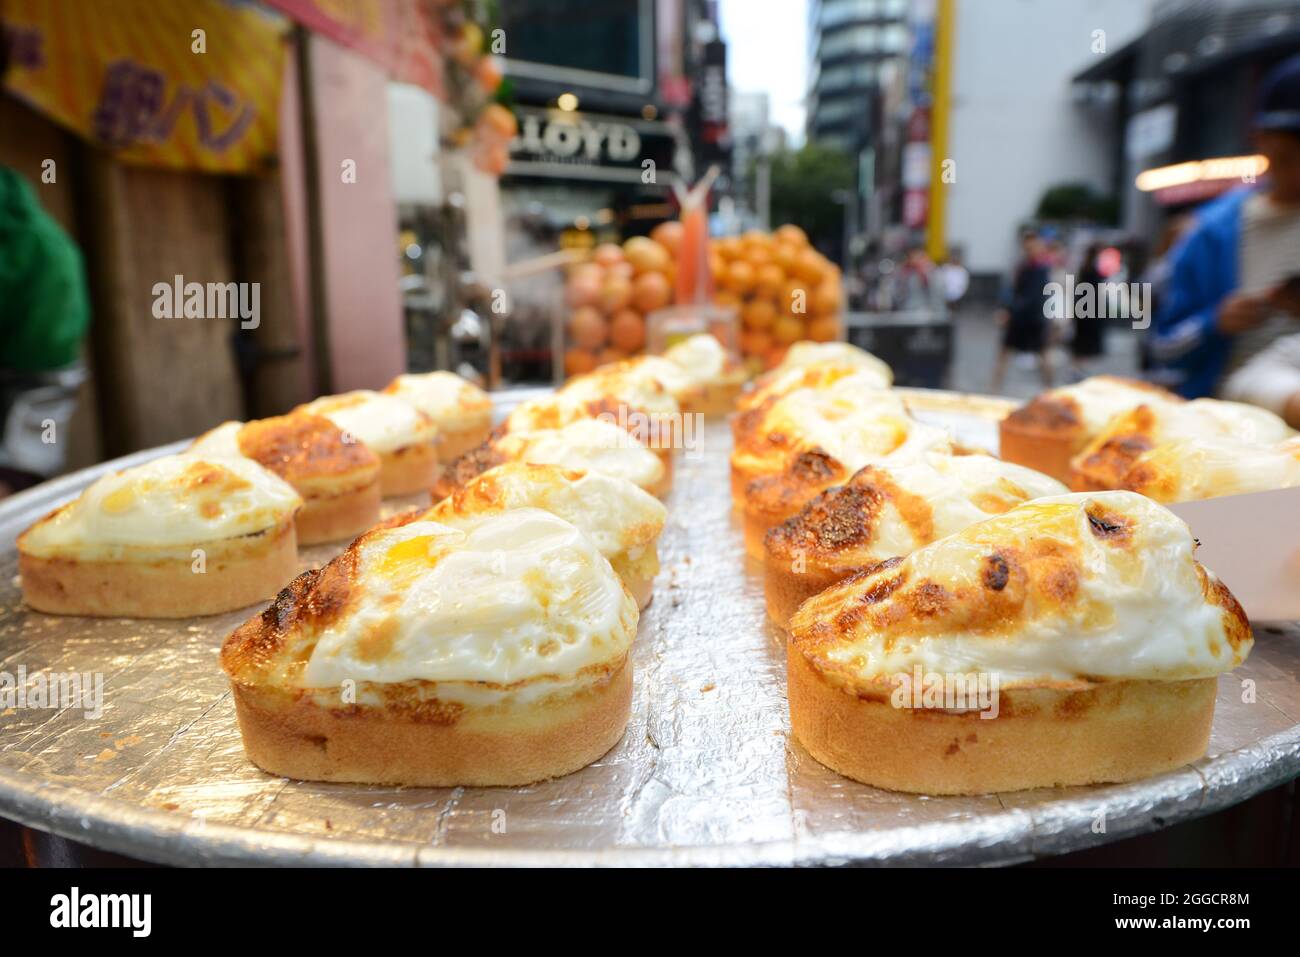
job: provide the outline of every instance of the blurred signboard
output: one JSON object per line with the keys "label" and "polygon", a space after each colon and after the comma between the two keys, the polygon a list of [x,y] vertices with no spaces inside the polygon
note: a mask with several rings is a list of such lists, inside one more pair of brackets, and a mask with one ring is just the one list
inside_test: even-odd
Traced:
{"label": "blurred signboard", "polygon": [[666,123],[619,116],[519,106],[516,110],[520,131],[510,145],[510,160],[506,174],[633,183],[650,187],[667,184],[666,173],[672,169],[676,142],[671,128]]}
{"label": "blurred signboard", "polygon": [[243,172],[259,167],[276,154],[280,89],[284,63],[285,20],[270,11],[212,0],[176,0],[163,4],[147,0],[5,0],[0,10],[11,65],[4,81],[8,92],[126,162],[225,173]]}
{"label": "blurred signboard", "polygon": [[360,54],[377,63],[395,80],[417,85],[445,100],[439,30],[432,8],[418,0],[264,0],[270,5],[282,11],[304,27]]}

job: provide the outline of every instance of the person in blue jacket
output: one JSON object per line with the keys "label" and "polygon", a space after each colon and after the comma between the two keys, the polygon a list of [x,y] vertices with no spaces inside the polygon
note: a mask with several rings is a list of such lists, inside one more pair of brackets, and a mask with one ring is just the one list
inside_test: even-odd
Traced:
{"label": "person in blue jacket", "polygon": [[1197,209],[1195,224],[1172,252],[1172,270],[1149,335],[1147,348],[1161,382],[1188,398],[1214,395],[1231,356],[1234,338],[1259,327],[1279,311],[1293,312],[1295,289],[1281,287],[1262,292],[1240,292],[1239,285],[1243,217],[1265,200],[1278,210],[1300,212],[1300,56],[1294,56],[1272,70],[1264,80],[1254,124],[1257,147],[1270,163],[1266,183],[1259,188],[1238,188]]}

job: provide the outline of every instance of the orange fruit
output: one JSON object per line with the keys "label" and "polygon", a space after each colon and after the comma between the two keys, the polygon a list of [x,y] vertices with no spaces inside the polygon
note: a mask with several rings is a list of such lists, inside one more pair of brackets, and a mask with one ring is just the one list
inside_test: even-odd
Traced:
{"label": "orange fruit", "polygon": [[568,329],[570,338],[576,345],[588,349],[597,349],[604,345],[607,338],[608,330],[605,320],[596,309],[590,306],[583,306],[574,310],[569,318]]}
{"label": "orange fruit", "polygon": [[503,141],[509,141],[518,133],[518,123],[513,113],[506,107],[498,103],[489,103],[480,114],[475,125],[486,129],[490,135]]}
{"label": "orange fruit", "polygon": [[772,251],[769,247],[757,245],[747,245],[742,254],[741,258],[755,268],[756,271],[771,263],[773,259]]}
{"label": "orange fruit", "polygon": [[710,251],[709,256],[709,268],[715,284],[720,282],[726,271],[727,263],[725,259],[714,251]]}
{"label": "orange fruit", "polygon": [[739,239],[735,237],[724,237],[714,241],[713,247],[716,252],[725,259],[730,260],[738,258],[743,250],[743,246]]}
{"label": "orange fruit", "polygon": [[721,307],[733,309],[739,309],[741,305],[741,298],[734,293],[726,290],[720,290],[715,294],[714,299],[715,304]]}
{"label": "orange fruit", "polygon": [[641,350],[645,343],[645,325],[642,316],[632,309],[624,309],[616,313],[611,319],[609,329],[609,339],[613,346],[630,353]]}
{"label": "orange fruit", "polygon": [[773,261],[788,275],[792,275],[796,265],[800,248],[790,243],[780,242],[775,245],[773,251]]}
{"label": "orange fruit", "polygon": [[637,274],[664,270],[671,262],[672,258],[667,248],[649,237],[630,237],[623,245],[624,256]]}
{"label": "orange fruit", "polygon": [[825,261],[814,249],[805,249],[798,254],[794,269],[794,274],[805,282],[811,287],[819,283],[825,275]]}
{"label": "orange fruit", "polygon": [[758,298],[748,301],[741,309],[741,322],[747,329],[762,330],[770,328],[777,318],[777,309],[771,300],[763,298]]}
{"label": "orange fruit", "polygon": [[755,270],[749,263],[742,260],[735,260],[730,263],[721,283],[728,289],[738,294],[743,294],[747,292],[753,287],[755,280]]}
{"label": "orange fruit", "polygon": [[628,306],[631,302],[633,288],[630,280],[619,275],[610,275],[602,285],[598,293],[597,304],[606,315],[610,315]]}
{"label": "orange fruit", "polygon": [[584,349],[572,348],[566,351],[564,358],[565,375],[574,376],[584,374],[595,369],[598,363],[598,357],[593,353]]}
{"label": "orange fruit", "polygon": [[596,303],[603,280],[603,272],[596,266],[596,272],[574,273],[569,279],[566,290],[566,300],[569,306],[574,307],[590,306]]}
{"label": "orange fruit", "polygon": [[493,56],[484,56],[477,63],[474,71],[476,80],[481,88],[489,94],[494,93],[499,87],[502,81],[502,72]]}
{"label": "orange fruit", "polygon": [[803,282],[791,279],[783,285],[777,301],[777,306],[781,311],[798,316],[802,316],[808,313],[810,305],[810,292]]}
{"label": "orange fruit", "polygon": [[776,343],[786,345],[791,344],[803,338],[804,324],[800,319],[790,315],[783,315],[776,320],[772,327],[771,334]]}
{"label": "orange fruit", "polygon": [[834,278],[829,278],[820,283],[813,291],[810,300],[810,312],[816,316],[832,316],[839,313],[843,303],[842,290],[838,282]]}
{"label": "orange fruit", "polygon": [[786,275],[779,265],[770,262],[759,267],[756,273],[755,288],[758,295],[773,299],[778,296],[786,280]]}
{"label": "orange fruit", "polygon": [[601,351],[598,357],[600,365],[610,364],[622,361],[628,357],[628,353],[616,348],[607,347]]}
{"label": "orange fruit", "polygon": [[604,243],[595,247],[592,257],[593,261],[604,266],[608,266],[625,261],[622,248],[612,243]]}
{"label": "orange fruit", "polygon": [[772,346],[772,340],[768,332],[756,330],[745,330],[740,334],[739,342],[742,352],[748,355],[764,355]]}
{"label": "orange fruit", "polygon": [[667,306],[672,296],[672,287],[667,277],[659,272],[646,272],[636,277],[632,289],[632,302],[643,315]]}
{"label": "orange fruit", "polygon": [[806,233],[798,226],[792,224],[788,224],[780,227],[775,231],[774,235],[777,240],[783,242],[792,243],[799,246],[808,246],[808,239]]}
{"label": "orange fruit", "polygon": [[817,342],[827,342],[834,341],[840,338],[840,326],[838,318],[834,316],[824,316],[813,320],[808,325],[807,334],[810,339]]}
{"label": "orange fruit", "polygon": [[668,250],[673,257],[677,256],[680,247],[683,231],[682,222],[672,220],[661,223],[650,232],[650,237]]}

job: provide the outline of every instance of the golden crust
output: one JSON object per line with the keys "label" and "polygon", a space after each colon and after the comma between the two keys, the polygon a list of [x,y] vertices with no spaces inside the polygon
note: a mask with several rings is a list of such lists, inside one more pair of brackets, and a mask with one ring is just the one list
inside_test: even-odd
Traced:
{"label": "golden crust", "polygon": [[[511,458],[497,446],[497,442],[504,433],[498,431],[486,441],[448,464],[430,488],[432,500],[436,503],[463,490],[470,482],[491,469],[515,460]],[[648,449],[657,455],[663,465],[662,478],[653,486],[644,490],[662,499],[671,490],[674,471],[674,460],[671,449]]]}
{"label": "golden crust", "polygon": [[[1002,535],[1008,540],[988,541],[979,581],[951,587],[924,577],[912,579],[908,565],[884,565],[854,575],[816,595],[801,605],[788,624],[799,650],[817,668],[847,687],[861,687],[863,680],[849,663],[836,659],[831,652],[861,629],[888,636],[890,641],[963,632],[997,635],[1012,634],[1051,608],[1077,609],[1076,620],[1087,621],[1089,616],[1105,614],[1106,608],[1083,607],[1079,584],[1087,575],[1080,546],[1048,536],[1015,540],[1013,535]],[[1252,641],[1249,620],[1231,592],[1196,563],[1202,598],[1209,604],[1222,609],[1226,641],[1236,650]],[[1109,511],[1100,501],[1088,505],[1089,528],[1094,536],[1119,552],[1134,550],[1134,525],[1131,517]],[[999,534],[999,527],[989,524],[990,534]]]}
{"label": "golden crust", "polygon": [[507,457],[496,446],[494,440],[490,438],[479,445],[462,454],[446,466],[431,489],[431,495],[434,502],[438,502],[462,490],[468,483],[489,470],[508,461]]}
{"label": "golden crust", "polygon": [[480,426],[458,430],[443,429],[439,431],[436,442],[439,462],[444,464],[449,463],[486,441],[491,433],[490,423]]}
{"label": "golden crust", "polygon": [[331,496],[316,496],[305,499],[305,504],[298,512],[296,521],[298,544],[304,546],[351,539],[375,525],[381,515],[382,493],[377,474],[370,484]]}
{"label": "golden crust", "polygon": [[1155,446],[1155,433],[1158,426],[1156,412],[1149,406],[1139,406],[1129,412],[1116,418],[1077,455],[1071,460],[1068,484],[1074,491],[1097,491],[1122,488],[1126,476],[1140,457]]}
{"label": "golden crust", "polygon": [[[1069,484],[1071,479],[1071,461],[1094,437],[1085,424],[1078,402],[1071,396],[1049,391],[1041,394],[1007,415],[999,425],[1000,446],[999,455],[1004,460],[1029,467]],[[1116,376],[1096,376],[1095,380],[1113,383],[1117,386],[1137,390],[1167,401],[1180,401],[1178,396],[1148,382]]]}
{"label": "golden crust", "polygon": [[324,417],[302,412],[247,422],[238,432],[237,439],[240,452],[290,483],[305,498],[318,494],[328,495],[370,484],[379,473],[380,464],[375,454],[359,442],[345,442],[343,431]]}
{"label": "golden crust", "polygon": [[751,556],[761,560],[766,556],[762,541],[768,530],[792,517],[824,490],[849,478],[848,469],[835,458],[818,447],[796,454],[782,473],[754,478],[745,485],[740,501],[743,517],[746,550]]}
{"label": "golden crust", "polygon": [[621,739],[630,716],[633,667],[626,656],[605,680],[562,698],[551,698],[524,708],[455,708],[423,713],[392,712],[354,706],[327,709],[306,696],[287,701],[260,688],[232,682],[237,715],[246,753],[262,770],[296,779],[432,787],[473,786],[518,786],[572,773],[599,759]]}
{"label": "golden crust", "polygon": [[[271,597],[297,572],[297,544],[293,521],[287,518],[276,527],[256,534],[186,546],[181,555],[146,559],[86,560],[69,557],[49,558],[29,554],[19,547],[19,566],[25,602],[36,610],[56,614],[104,617],[183,618],[215,614],[248,606]],[[194,549],[202,549],[202,573],[196,572]]]}
{"label": "golden crust", "polygon": [[439,480],[441,469],[438,450],[436,444],[418,444],[404,447],[389,453],[381,453],[379,457],[381,465],[381,489],[384,497],[402,496],[426,491]]}
{"label": "golden crust", "polygon": [[1177,768],[1203,757],[1208,743],[1217,683],[1213,677],[1181,681],[1116,681],[1079,688],[1019,688],[999,691],[997,717],[983,720],[978,713],[895,707],[887,691],[851,693],[831,682],[790,642],[787,647],[787,685],[792,733],[814,759],[838,773],[878,788],[925,794],[970,794],[1135,780]]}

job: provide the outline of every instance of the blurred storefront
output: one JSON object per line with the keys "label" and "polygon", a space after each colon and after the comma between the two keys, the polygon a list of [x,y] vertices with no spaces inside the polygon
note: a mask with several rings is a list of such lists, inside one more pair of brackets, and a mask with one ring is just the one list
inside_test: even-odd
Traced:
{"label": "blurred storefront", "polygon": [[1120,104],[1111,131],[1111,178],[1120,201],[1122,227],[1154,243],[1170,218],[1250,179],[1260,171],[1250,143],[1250,125],[1258,83],[1271,67],[1300,49],[1300,4],[1292,0],[1226,0],[1213,4],[1168,0],[1155,5],[1149,25],[1141,35],[1073,79],[1078,95]]}
{"label": "blurred storefront", "polygon": [[[495,142],[503,159],[514,121],[499,107],[495,131],[481,123],[497,78],[477,28],[461,5],[435,7],[412,0],[364,0],[346,5],[315,0],[181,0],[166,4],[129,0],[107,5],[88,0],[5,0],[0,6],[8,62],[0,111],[0,160],[24,177],[83,252],[91,300],[92,328],[83,350],[88,379],[79,401],[65,468],[190,436],[218,421],[276,414],[323,392],[379,387],[408,365],[399,264],[399,192],[404,210],[440,200],[437,176],[439,118],[422,116],[412,130],[392,93],[394,82],[428,102],[464,105],[448,82],[470,75],[483,79],[472,106],[451,124],[464,165],[491,166]],[[205,315],[159,318],[156,287],[172,284],[255,291],[259,310],[251,322]]]}

